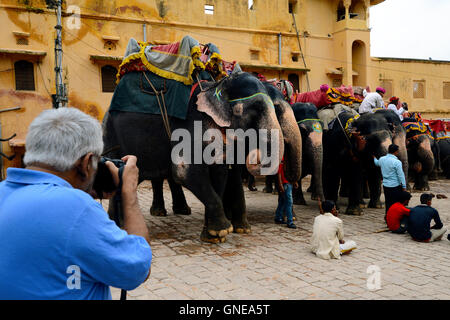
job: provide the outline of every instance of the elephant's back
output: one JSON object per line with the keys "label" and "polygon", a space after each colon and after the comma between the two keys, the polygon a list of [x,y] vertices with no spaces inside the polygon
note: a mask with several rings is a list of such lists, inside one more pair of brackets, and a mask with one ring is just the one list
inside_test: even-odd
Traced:
{"label": "elephant's back", "polygon": [[108,155],[110,157],[119,158],[128,155],[135,155],[138,159],[138,165],[142,179],[147,179],[163,177],[167,177],[170,164],[170,142],[163,123],[161,115],[114,111],[109,113],[104,120],[104,141],[105,145],[104,150],[113,149]]}

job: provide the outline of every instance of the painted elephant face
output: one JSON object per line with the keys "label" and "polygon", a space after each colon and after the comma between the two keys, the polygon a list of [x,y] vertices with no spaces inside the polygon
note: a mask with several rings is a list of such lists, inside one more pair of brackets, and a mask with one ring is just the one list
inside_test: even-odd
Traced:
{"label": "painted elephant face", "polygon": [[[261,82],[249,73],[239,72],[226,78],[197,95],[197,109],[207,114],[219,127],[234,130],[233,139],[244,144],[247,137],[256,134],[257,144],[251,143],[246,162],[249,172],[253,175],[260,175],[275,174],[284,152],[283,134],[277,120],[273,103]],[[227,138],[229,137],[227,129]]]}
{"label": "painted elephant face", "polygon": [[354,121],[354,126],[356,134],[354,135],[355,139],[360,137],[362,140],[356,139],[357,147],[358,151],[363,151],[378,158],[387,154],[389,145],[392,145],[392,135],[387,121],[382,114],[365,114]]}

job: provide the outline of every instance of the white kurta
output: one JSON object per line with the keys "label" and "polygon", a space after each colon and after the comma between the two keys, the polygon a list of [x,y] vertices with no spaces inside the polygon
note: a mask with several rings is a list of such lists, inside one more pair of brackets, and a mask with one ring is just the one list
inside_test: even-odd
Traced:
{"label": "white kurta", "polygon": [[329,259],[333,258],[340,259],[341,255],[340,245],[339,241],[344,239],[343,221],[328,212],[318,216],[314,219],[313,230],[313,234],[311,240],[311,250],[319,257],[325,259]]}
{"label": "white kurta", "polygon": [[399,116],[400,120],[403,120],[403,113],[405,112],[402,106],[400,109],[396,109],[398,108],[393,104],[389,104],[388,107],[389,110],[392,110]]}
{"label": "white kurta", "polygon": [[373,109],[380,108],[384,108],[384,102],[381,96],[381,95],[376,92],[371,92],[366,95],[359,108],[358,112],[361,114],[371,112],[369,113],[373,113]]}

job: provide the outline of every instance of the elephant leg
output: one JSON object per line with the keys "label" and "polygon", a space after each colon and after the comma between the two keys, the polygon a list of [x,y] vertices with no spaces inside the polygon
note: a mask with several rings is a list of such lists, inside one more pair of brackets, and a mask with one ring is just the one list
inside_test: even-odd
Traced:
{"label": "elephant leg", "polygon": [[363,189],[362,188],[363,194],[363,199],[370,199],[370,191],[368,179],[369,181],[368,177],[367,179],[364,179],[362,187]]}
{"label": "elephant leg", "polygon": [[172,169],[174,180],[190,190],[205,206],[205,215],[204,226],[200,237],[202,241],[214,243],[224,242],[226,235],[233,231],[233,227],[229,220],[226,218],[222,200],[223,193],[226,183],[227,170],[225,165],[189,165],[181,164],[179,165],[174,165]]}
{"label": "elephant leg", "polygon": [[264,193],[272,193],[273,191],[273,180],[274,180],[272,175],[265,177],[265,186],[263,190]]}
{"label": "elephant leg", "polygon": [[345,176],[341,179],[341,184],[339,190],[339,196],[342,197],[348,197],[349,195],[349,184]]}
{"label": "elephant leg", "polygon": [[360,162],[355,162],[349,161],[349,162],[345,169],[346,176],[348,180],[349,184],[349,192],[348,205],[345,213],[352,215],[362,215],[362,210],[360,206],[360,199],[362,199],[362,192],[361,188],[362,184],[362,167]]}
{"label": "elephant leg", "polygon": [[325,198],[326,200],[330,200],[335,202],[337,209],[338,207],[338,203],[337,205],[338,197],[338,193],[340,181],[340,177],[338,173],[338,168],[333,167],[328,169],[324,176],[324,188]]}
{"label": "elephant leg", "polygon": [[233,226],[233,231],[236,233],[247,234],[251,232],[251,228],[247,218],[247,214],[242,180],[241,179],[240,170],[239,166],[232,166],[232,168],[228,170],[228,176],[225,190],[223,196],[223,204],[225,212],[227,217],[231,222]]}
{"label": "elephant leg", "polygon": [[191,215],[191,209],[188,205],[181,185],[177,184],[172,178],[168,178],[168,182],[171,192],[173,205],[172,203],[173,214],[187,215]]}
{"label": "elephant leg", "polygon": [[108,213],[110,219],[115,221],[118,226],[122,226],[123,224],[123,212],[122,214],[119,209],[120,201],[119,203],[119,198],[116,194],[114,197],[109,200]]}
{"label": "elephant leg", "polygon": [[301,180],[302,180],[301,178],[298,182],[298,187],[296,190],[294,187],[293,192],[293,204],[300,205],[307,205],[302,191],[302,187]]}
{"label": "elephant leg", "polygon": [[164,198],[163,193],[163,185],[164,179],[151,179],[153,194],[153,199],[152,204],[150,210],[150,214],[153,216],[167,216],[167,212],[165,208]]}
{"label": "elephant leg", "polygon": [[313,193],[315,189],[314,182],[315,181],[311,178],[310,186],[307,188],[306,192]]}
{"label": "elephant leg", "polygon": [[381,182],[382,178],[380,169],[378,168],[371,168],[369,171],[368,180],[368,184],[370,195],[370,199],[368,207],[371,208],[379,208],[377,209],[383,208],[383,206],[380,200],[381,192]]}

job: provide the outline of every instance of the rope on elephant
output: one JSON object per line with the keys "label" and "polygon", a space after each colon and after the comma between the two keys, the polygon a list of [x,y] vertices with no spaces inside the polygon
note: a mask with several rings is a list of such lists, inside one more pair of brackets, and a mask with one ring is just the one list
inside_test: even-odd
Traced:
{"label": "rope on elephant", "polygon": [[[164,126],[167,134],[169,138],[170,141],[171,139],[171,131],[170,124],[167,112],[166,103],[165,105],[164,95],[161,91],[157,91],[155,87],[154,87],[152,83],[147,76],[145,72],[143,74],[147,81],[150,85],[154,91],[156,96],[157,100],[160,110]],[[161,103],[159,98],[159,94],[161,94],[162,104]]]}

